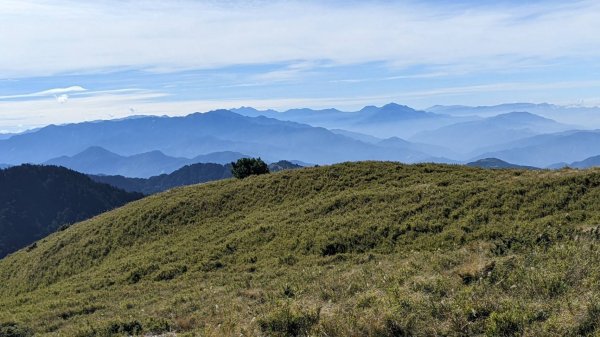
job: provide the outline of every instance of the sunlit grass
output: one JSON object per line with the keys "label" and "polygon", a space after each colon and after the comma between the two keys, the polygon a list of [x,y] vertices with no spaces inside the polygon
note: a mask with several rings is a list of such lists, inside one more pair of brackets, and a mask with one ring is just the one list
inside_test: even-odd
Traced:
{"label": "sunlit grass", "polygon": [[578,336],[594,334],[600,327],[599,289],[600,285],[600,255],[596,247],[600,233],[600,170],[537,171],[487,170],[441,165],[403,165],[391,163],[367,162],[312,168],[181,188],[147,198],[73,226],[38,242],[36,249],[18,252],[0,262],[0,322],[14,322],[41,335],[92,336],[174,331],[181,335],[375,336],[488,335]]}

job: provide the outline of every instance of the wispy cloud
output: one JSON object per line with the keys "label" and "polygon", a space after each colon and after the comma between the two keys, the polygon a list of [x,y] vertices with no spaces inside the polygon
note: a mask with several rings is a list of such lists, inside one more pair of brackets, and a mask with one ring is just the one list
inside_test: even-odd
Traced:
{"label": "wispy cloud", "polygon": [[549,83],[534,83],[512,82],[499,83],[480,85],[462,86],[439,88],[428,90],[407,92],[399,94],[397,97],[414,99],[433,96],[438,97],[457,95],[466,95],[478,93],[495,92],[512,92],[538,90],[565,89],[581,88],[596,87],[600,87],[600,81],[560,81]]}
{"label": "wispy cloud", "polygon": [[[0,77],[18,77],[69,72],[81,72],[112,68],[140,68],[165,72],[184,69],[220,67],[239,64],[262,64],[300,60],[308,62],[326,60],[335,64],[346,64],[381,61],[400,67],[418,64],[449,64],[464,65],[476,61],[501,59],[509,63],[527,58],[550,59],[569,57],[600,57],[600,4],[596,1],[579,1],[564,3],[540,1],[531,4],[516,1],[492,6],[452,6],[444,2],[390,2],[376,1],[341,3],[336,2],[296,1],[251,2],[235,1],[226,3],[185,0],[175,2],[143,1],[124,2],[106,1],[92,3],[67,0],[49,2],[40,0],[4,0],[0,10],[0,41],[3,51],[0,55]],[[299,70],[290,69],[286,72],[270,74],[275,77],[294,76]]]}
{"label": "wispy cloud", "polygon": [[63,96],[69,93],[78,92],[83,92],[88,90],[80,86],[72,86],[64,88],[55,88],[31,93],[10,95],[0,96],[0,100],[13,99],[17,99],[37,97],[54,96],[56,97],[58,95]]}
{"label": "wispy cloud", "polygon": [[426,79],[444,77],[451,75],[447,72],[435,72],[433,73],[427,73],[404,75],[386,76],[382,77],[368,78],[357,78],[347,79],[331,80],[330,83],[361,83],[366,82],[389,81],[411,79]]}

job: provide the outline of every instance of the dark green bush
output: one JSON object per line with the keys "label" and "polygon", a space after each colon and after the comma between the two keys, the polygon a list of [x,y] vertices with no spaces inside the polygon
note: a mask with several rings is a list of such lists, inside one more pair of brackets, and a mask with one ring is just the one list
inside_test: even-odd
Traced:
{"label": "dark green bush", "polygon": [[588,306],[585,318],[583,320],[580,324],[577,330],[577,335],[582,336],[587,336],[591,335],[599,330],[600,326],[600,304],[596,303],[593,303]]}
{"label": "dark green bush", "polygon": [[122,334],[126,334],[132,336],[138,335],[143,332],[143,326],[139,321],[135,320],[134,321],[122,322],[115,322],[111,323],[106,327],[105,331],[107,336]]}
{"label": "dark green bush", "polygon": [[511,310],[503,312],[493,312],[488,319],[488,324],[487,335],[492,336],[504,337],[517,336],[521,336],[524,330],[525,325],[528,320],[524,313],[518,310]]}
{"label": "dark green bush", "polygon": [[160,271],[158,275],[156,276],[154,280],[157,281],[162,281],[171,280],[178,276],[183,274],[187,272],[188,268],[184,265],[178,265],[180,266],[175,266],[165,270]]}
{"label": "dark green bush", "polygon": [[130,273],[127,277],[127,283],[132,284],[138,283],[140,281],[146,276],[153,273],[154,272],[160,268],[155,264],[150,264],[150,265],[139,267],[132,271]]}
{"label": "dark green bush", "polygon": [[242,179],[247,177],[251,175],[257,175],[270,173],[268,166],[260,157],[258,158],[242,158],[237,161],[231,163],[232,167],[231,172],[235,178]]}
{"label": "dark green bush", "polygon": [[224,267],[224,264],[220,261],[216,260],[218,261],[211,261],[207,262],[202,265],[201,269],[203,272],[207,272],[214,271],[220,269]]}
{"label": "dark green bush", "polygon": [[259,320],[259,326],[263,332],[270,336],[286,337],[307,336],[311,335],[311,329],[319,320],[319,310],[312,312],[307,312],[292,310],[289,304],[288,304],[273,312],[265,318]]}
{"label": "dark green bush", "polygon": [[4,323],[0,323],[0,337],[28,337],[33,336],[32,330],[20,324],[13,322],[8,322]]}

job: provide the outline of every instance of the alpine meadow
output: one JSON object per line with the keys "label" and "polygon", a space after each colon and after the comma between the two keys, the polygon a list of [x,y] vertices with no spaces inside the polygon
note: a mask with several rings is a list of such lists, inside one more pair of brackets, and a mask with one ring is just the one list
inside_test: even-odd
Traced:
{"label": "alpine meadow", "polygon": [[600,3],[589,0],[560,1],[312,0],[180,0],[176,1],[2,0],[0,4],[0,325],[0,337],[560,337],[600,336],[600,53],[600,7]]}
{"label": "alpine meadow", "polygon": [[39,241],[36,248],[20,251],[0,261],[2,320],[14,320],[41,335],[99,336],[177,331],[183,335],[319,335],[325,336],[470,335],[588,335],[600,326],[600,310],[597,300],[600,255],[597,251],[600,215],[600,171],[554,171],[491,170],[432,164],[410,166],[391,163],[362,162],[299,170],[181,188],[155,195],[75,225]]}

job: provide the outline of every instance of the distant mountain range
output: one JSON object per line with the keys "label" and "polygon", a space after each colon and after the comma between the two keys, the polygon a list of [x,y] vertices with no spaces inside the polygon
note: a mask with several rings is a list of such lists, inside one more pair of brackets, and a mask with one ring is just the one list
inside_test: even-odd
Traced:
{"label": "distant mountain range", "polygon": [[570,131],[566,132],[540,135],[502,144],[489,148],[482,154],[477,156],[474,160],[492,157],[500,159],[509,162],[538,167],[547,167],[558,162],[563,162],[567,163],[579,161],[590,157],[597,156],[600,151],[600,131]]}
{"label": "distant mountain range", "polygon": [[559,169],[567,167],[570,168],[584,169],[594,167],[600,167],[600,155],[598,156],[594,156],[583,160],[570,163],[562,162],[553,164],[549,166],[548,167],[548,168],[555,169]]}
{"label": "distant mountain range", "polygon": [[[100,147],[123,156],[129,156],[155,151],[159,151],[168,156],[192,158],[200,153],[231,151],[259,157],[272,161],[284,158],[319,164],[361,160],[392,160],[405,162],[430,161],[433,156],[414,148],[394,149],[365,142],[332,132],[324,128],[263,117],[247,117],[225,110],[219,110],[206,113],[197,113],[182,117],[141,117],[133,119],[91,122],[58,126],[52,125],[31,133],[17,135],[5,140],[0,140],[0,157],[9,164],[17,164],[25,162],[44,163],[59,157],[64,157],[51,163],[77,163],[77,158],[69,158],[93,146]],[[141,160],[161,155],[155,152],[137,159]]]}
{"label": "distant mountain range", "polygon": [[441,146],[445,146],[462,153],[468,153],[476,150],[480,148],[504,143],[508,141],[514,141],[540,134],[563,131],[570,129],[570,126],[558,123],[550,119],[545,118],[526,112],[512,112],[474,121],[459,123],[455,124],[431,131],[425,131],[420,133],[409,139],[412,141],[426,143]]}
{"label": "distant mountain range", "polygon": [[[132,192],[139,192],[147,195],[164,191],[176,187],[203,183],[232,177],[230,164],[223,165],[212,163],[199,163],[197,164],[187,165],[169,174],[164,174],[146,179],[140,178],[131,178],[119,176],[89,175],[93,180],[101,183],[105,183],[124,190]],[[269,164],[270,172],[275,172],[283,170],[301,168],[302,166],[286,161],[281,161]]]}
{"label": "distant mountain range", "polygon": [[[476,116],[488,117],[516,111],[525,111],[553,119],[565,124],[579,125],[577,129],[586,128],[600,128],[600,107],[564,106],[545,103],[538,104],[530,103],[510,103],[491,106],[464,106],[460,105],[448,106],[439,105],[428,108],[426,111],[440,114],[445,114],[457,117]],[[582,120],[589,121],[584,125],[580,125]]]}
{"label": "distant mountain range", "polygon": [[219,152],[198,156],[191,159],[178,157],[170,157],[159,151],[155,151],[129,156],[123,156],[119,155],[97,146],[93,146],[73,156],[63,156],[46,161],[44,164],[62,166],[84,173],[93,174],[116,175],[144,178],[172,172],[186,165],[199,162],[225,164],[247,156],[236,152]]}
{"label": "distant mountain range", "polygon": [[249,107],[244,107],[237,109],[232,109],[231,111],[247,116],[255,117],[259,116],[263,116],[315,125],[327,124],[332,123],[336,125],[345,124],[386,123],[418,119],[426,119],[440,117],[437,113],[416,110],[404,105],[400,105],[395,103],[390,103],[380,107],[372,106],[366,106],[359,111],[347,112],[334,109],[315,110],[306,108],[296,109],[291,109],[283,112],[279,112],[274,110],[259,110]]}
{"label": "distant mountain range", "polygon": [[95,182],[83,174],[64,168],[49,166],[22,165],[0,170],[0,258],[29,244],[53,232],[63,225],[78,222],[142,197],[142,194],[126,192],[108,185]]}
{"label": "distant mountain range", "polygon": [[473,167],[485,168],[496,169],[526,169],[531,170],[540,169],[535,167],[529,166],[523,166],[509,163],[496,158],[485,158],[473,162],[467,163],[466,166]]}
{"label": "distant mountain range", "polygon": [[[30,163],[60,165],[91,174],[116,175],[145,178],[170,173],[183,166],[202,162],[224,164],[243,156],[260,157],[269,162],[285,159],[296,162],[317,164],[321,165],[347,161],[374,160],[400,161],[406,163],[424,162],[463,163],[486,158],[495,158],[518,165],[540,167],[580,161],[590,157],[600,155],[598,131],[579,130],[574,126],[532,113],[529,109],[546,112],[568,108],[542,104],[510,104],[488,107],[437,106],[425,111],[391,103],[380,107],[368,106],[356,111],[294,109],[283,112],[271,110],[260,111],[249,107],[192,114],[182,117],[137,116],[133,118],[62,125],[54,125],[13,135],[7,139],[0,140],[0,160],[7,165]],[[484,117],[465,115],[480,111]]]}
{"label": "distant mountain range", "polygon": [[569,166],[573,168],[580,168],[582,169],[587,168],[600,166],[600,155],[598,156],[594,156],[586,159],[582,161],[572,162]]}
{"label": "distant mountain range", "polygon": [[271,110],[258,110],[248,107],[242,107],[231,111],[247,116],[264,116],[281,120],[296,122],[333,129],[341,129],[349,131],[374,135],[381,138],[398,137],[404,138],[409,137],[420,131],[433,129],[458,122],[475,119],[471,117],[453,116],[412,109],[408,106],[390,103],[380,107],[367,106],[358,111],[348,112],[332,109],[317,110],[309,109],[293,109],[282,112]]}
{"label": "distant mountain range", "polygon": [[396,137],[392,137],[390,138],[384,139],[376,143],[379,146],[387,148],[394,149],[401,151],[418,151],[430,154],[432,157],[428,160],[440,163],[453,163],[457,161],[445,157],[456,157],[457,155],[454,151],[440,145],[433,145],[424,143],[412,142]]}
{"label": "distant mountain range", "polygon": [[378,143],[384,139],[382,138],[377,137],[357,132],[356,132],[340,129],[330,129],[330,131],[336,134],[342,135],[359,141],[367,143],[374,144]]}

